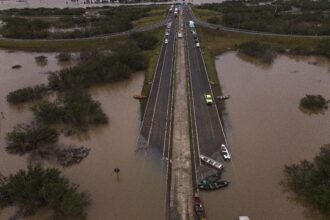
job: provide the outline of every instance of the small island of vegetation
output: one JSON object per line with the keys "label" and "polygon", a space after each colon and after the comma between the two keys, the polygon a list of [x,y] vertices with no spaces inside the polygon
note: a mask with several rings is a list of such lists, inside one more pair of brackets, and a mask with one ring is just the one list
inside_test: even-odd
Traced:
{"label": "small island of vegetation", "polygon": [[16,219],[20,217],[27,217],[32,215],[39,209],[45,207],[52,209],[53,213],[53,219],[64,219],[68,218],[85,219],[85,209],[89,203],[89,199],[86,193],[78,192],[78,186],[69,182],[67,178],[61,176],[60,171],[56,169],[44,168],[40,166],[34,166],[36,167],[29,166],[27,170],[21,170],[15,174],[7,177],[1,176],[0,179],[0,208],[2,209],[14,205],[18,207],[18,211],[15,215]]}
{"label": "small island of vegetation", "polygon": [[272,63],[274,59],[276,56],[276,52],[270,45],[264,44],[258,42],[252,41],[248,41],[250,42],[245,42],[239,45],[239,53],[246,54],[244,55],[250,56],[256,58],[262,62],[265,63]]}
{"label": "small island of vegetation", "polygon": [[284,183],[290,190],[294,192],[298,200],[301,200],[318,209],[325,216],[330,216],[330,150],[330,144],[322,146],[319,155],[314,158],[313,163],[305,160],[297,164],[290,165],[285,167],[284,171],[285,175],[285,179]]}
{"label": "small island of vegetation", "polygon": [[328,102],[323,96],[319,95],[308,95],[308,94],[300,100],[300,108],[302,108],[302,109],[314,112],[323,111],[321,110],[327,109],[328,105]]}

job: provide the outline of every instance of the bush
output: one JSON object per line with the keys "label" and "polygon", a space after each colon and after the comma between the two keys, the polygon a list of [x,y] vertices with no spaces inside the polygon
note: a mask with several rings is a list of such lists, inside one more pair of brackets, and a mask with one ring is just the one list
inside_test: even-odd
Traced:
{"label": "bush", "polygon": [[59,62],[67,62],[71,61],[71,54],[69,53],[64,53],[64,52],[59,54],[58,53],[57,58]]}
{"label": "bush", "polygon": [[81,219],[85,219],[85,209],[89,203],[87,195],[84,193],[78,192],[78,186],[70,183],[68,179],[62,176],[59,170],[52,168],[45,169],[40,166],[33,167],[29,166],[27,170],[21,170],[15,174],[0,178],[0,208],[3,208],[15,205],[19,208],[19,212],[23,213],[24,217],[33,213],[38,209],[44,207],[48,207],[54,211],[54,219],[64,219],[68,218]]}
{"label": "bush", "polygon": [[315,157],[313,163],[305,160],[299,164],[295,164],[288,166],[286,165],[284,170],[285,176],[285,184],[288,188],[294,192],[297,198],[306,202],[312,206],[317,208],[322,213],[326,216],[330,216],[330,143],[321,147],[321,150],[319,155]]}
{"label": "bush", "polygon": [[47,86],[43,84],[32,87],[28,87],[21,89],[19,89],[9,93],[6,98],[9,103],[17,104],[29,101],[33,101],[39,99],[41,99],[47,92],[49,90]]}
{"label": "bush", "polygon": [[154,49],[158,42],[158,39],[154,36],[149,34],[141,33],[132,33],[134,34],[130,35],[130,38],[136,41],[140,49],[145,50],[150,50]]}
{"label": "bush", "polygon": [[44,146],[45,145],[57,142],[58,138],[58,134],[56,130],[40,124],[34,122],[29,125],[25,124],[20,124],[15,127],[13,131],[9,132],[6,137],[7,145],[6,150],[10,153],[18,154],[23,155]]}
{"label": "bush", "polygon": [[265,63],[272,63],[275,57],[276,57],[276,53],[269,45],[263,44],[257,42],[251,41],[247,42],[246,42],[239,45],[239,52],[244,54],[248,56],[254,57]]}
{"label": "bush", "polygon": [[300,100],[300,107],[307,110],[314,111],[319,111],[325,109],[327,109],[327,101],[325,98],[320,95],[308,95],[308,94]]}
{"label": "bush", "polygon": [[220,23],[220,19],[218,17],[214,16],[210,17],[207,19],[207,23],[208,22],[212,24],[219,24]]}
{"label": "bush", "polygon": [[6,19],[2,19],[7,23],[2,27],[2,34],[4,37],[13,38],[28,39],[41,38],[45,38],[49,36],[49,32],[46,30],[50,27],[49,23],[38,19],[32,20],[25,19],[21,18],[4,18]]}
{"label": "bush", "polygon": [[88,126],[89,125],[104,124],[108,122],[108,118],[102,111],[100,103],[96,101],[92,100],[91,96],[81,89],[77,88],[76,89],[72,88],[71,90],[66,90],[56,102],[57,103],[52,103],[47,101],[41,102],[31,108],[33,113],[35,117],[39,122],[49,124],[60,123],[64,123],[72,126],[81,130],[87,130]]}

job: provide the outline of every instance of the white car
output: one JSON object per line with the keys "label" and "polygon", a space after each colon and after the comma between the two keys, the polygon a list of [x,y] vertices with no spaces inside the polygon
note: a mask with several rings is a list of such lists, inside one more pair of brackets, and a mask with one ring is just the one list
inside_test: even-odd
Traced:
{"label": "white car", "polygon": [[197,49],[198,48],[200,47],[200,43],[198,41],[196,44]]}
{"label": "white car", "polygon": [[182,38],[182,33],[180,32],[178,32],[178,38]]}
{"label": "white car", "polygon": [[168,44],[168,40],[167,37],[164,41],[165,44]]}

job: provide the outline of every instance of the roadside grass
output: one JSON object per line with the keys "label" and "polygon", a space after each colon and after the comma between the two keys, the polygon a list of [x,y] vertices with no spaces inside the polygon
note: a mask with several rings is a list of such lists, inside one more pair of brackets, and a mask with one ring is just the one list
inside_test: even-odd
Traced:
{"label": "roadside grass", "polygon": [[322,39],[321,38],[285,36],[266,36],[249,34],[243,33],[229,32],[204,28],[200,27],[202,28],[198,28],[199,32],[203,35],[207,44],[208,49],[212,51],[215,56],[230,50],[236,49],[238,45],[244,42],[252,41],[256,41],[260,43],[270,44],[273,48],[279,51],[282,50],[296,50],[298,49],[309,53],[315,50]]}
{"label": "roadside grass", "polygon": [[207,22],[209,18],[216,17],[221,21],[222,20],[222,16],[221,13],[213,10],[206,9],[202,9],[192,6],[191,7],[193,13],[196,17],[197,18],[200,20]]}
{"label": "roadside grass", "polygon": [[134,21],[133,20],[133,24],[134,28],[140,28],[146,26],[153,25],[151,24],[156,24],[162,21],[167,15],[167,14],[169,7],[167,6],[160,6],[153,9],[149,12],[149,16],[143,17],[141,19]]}
{"label": "roadside grass", "polygon": [[68,51],[73,52],[78,51],[100,49],[112,49],[115,45],[128,39],[128,36],[114,36],[116,37],[102,38],[86,39],[64,40],[16,40],[0,39],[0,48],[4,49],[13,50],[33,51],[52,52],[57,52]]}
{"label": "roadside grass", "polygon": [[218,55],[214,53],[214,52],[209,46],[208,38],[207,33],[206,33],[200,28],[196,29],[199,33],[199,40],[201,44],[202,54],[205,64],[208,76],[210,81],[214,96],[213,98],[215,99],[218,108],[221,113],[224,109],[223,101],[217,101],[215,97],[223,95],[220,82],[218,78],[218,76],[215,65],[215,56]]}
{"label": "roadside grass", "polygon": [[158,31],[154,31],[154,36],[157,37],[158,41],[157,45],[156,46],[153,50],[149,51],[146,51],[145,54],[147,57],[147,58],[149,61],[148,69],[145,71],[145,75],[144,82],[141,94],[144,95],[148,96],[151,89],[152,84],[149,84],[149,82],[152,82],[155,72],[156,67],[160,53],[163,42],[164,29],[162,28],[158,29],[156,30]]}

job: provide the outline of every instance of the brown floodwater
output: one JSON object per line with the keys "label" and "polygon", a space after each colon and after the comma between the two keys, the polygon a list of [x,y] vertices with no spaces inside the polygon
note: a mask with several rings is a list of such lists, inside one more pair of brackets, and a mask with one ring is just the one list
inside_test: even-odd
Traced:
{"label": "brown floodwater", "polygon": [[298,108],[300,99],[307,94],[320,94],[330,100],[330,82],[329,61],[315,57],[297,57],[279,56],[271,66],[259,66],[252,59],[241,58],[234,52],[230,52],[216,58],[216,65],[223,92],[230,95],[230,99],[226,101],[224,117],[226,132],[232,157],[232,161],[226,164],[224,179],[231,181],[230,186],[223,190],[203,194],[207,211],[208,219],[212,220],[225,219],[223,220],[238,219],[238,215],[248,215],[251,220],[316,220],[323,219],[308,209],[304,208],[302,204],[292,199],[292,195],[284,192],[280,183],[283,178],[283,169],[285,164],[297,163],[302,160],[311,160],[318,154],[321,145],[330,143],[329,129],[330,125],[330,109],[323,114],[309,115],[302,112]]}
{"label": "brown floodwater", "polygon": [[[164,178],[160,173],[160,164],[154,156],[149,152],[141,150],[136,153],[136,144],[140,123],[140,107],[139,102],[133,99],[132,95],[140,93],[143,82],[143,73],[136,73],[130,80],[103,86],[96,87],[89,90],[94,99],[101,102],[103,111],[109,116],[109,125],[93,128],[85,134],[73,137],[60,137],[60,143],[83,145],[92,149],[90,153],[80,164],[67,168],[58,167],[72,182],[80,185],[80,190],[88,192],[91,196],[91,204],[87,210],[87,219],[112,219],[116,220],[163,219],[165,215],[164,196]],[[57,62],[55,53],[29,53],[21,52],[9,53],[5,51],[0,51],[0,108],[4,113],[5,119],[0,118],[0,133],[1,137],[0,160],[0,171],[4,176],[27,167],[28,161],[26,157],[15,156],[7,154],[4,149],[5,145],[4,139],[6,132],[10,131],[15,124],[32,121],[32,116],[29,110],[29,104],[17,107],[8,105],[5,99],[6,94],[15,89],[47,82],[47,72],[63,68]],[[35,64],[34,56],[44,55],[48,57],[48,63],[45,67]],[[45,220],[49,214],[49,210],[40,210],[31,220]],[[11,216],[15,209],[9,208],[0,212],[0,220],[6,220]],[[118,177],[113,171],[117,167],[121,168]],[[17,64],[22,65],[21,69],[12,69],[11,67]],[[44,166],[58,166],[45,162]]]}

